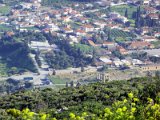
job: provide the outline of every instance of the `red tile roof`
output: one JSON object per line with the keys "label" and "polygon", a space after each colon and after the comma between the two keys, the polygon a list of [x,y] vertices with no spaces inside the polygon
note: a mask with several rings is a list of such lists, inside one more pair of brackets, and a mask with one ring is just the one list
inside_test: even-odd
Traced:
{"label": "red tile roof", "polygon": [[150,46],[151,44],[147,42],[143,41],[135,41],[131,43],[130,46],[133,47],[141,47],[142,45],[142,47],[146,46]]}
{"label": "red tile roof", "polygon": [[88,40],[88,43],[92,46],[96,46],[96,45],[92,40]]}
{"label": "red tile roof", "polygon": [[148,15],[151,19],[159,19],[159,14],[153,13],[152,13]]}
{"label": "red tile roof", "polygon": [[82,26],[85,28],[94,28],[92,25],[88,24]]}

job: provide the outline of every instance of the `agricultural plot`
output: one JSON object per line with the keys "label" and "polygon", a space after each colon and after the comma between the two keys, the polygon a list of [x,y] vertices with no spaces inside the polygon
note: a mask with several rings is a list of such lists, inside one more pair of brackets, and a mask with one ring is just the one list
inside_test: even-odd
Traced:
{"label": "agricultural plot", "polygon": [[154,46],[156,48],[160,48],[160,41],[155,41],[157,42],[151,42]]}
{"label": "agricultural plot", "polygon": [[116,29],[112,29],[114,30],[111,30],[111,37],[114,38],[120,37],[125,38],[135,38],[137,36],[135,34],[128,32],[127,32],[120,30]]}
{"label": "agricultural plot", "polygon": [[7,75],[7,67],[5,63],[1,60],[0,61],[0,77],[8,76]]}
{"label": "agricultural plot", "polygon": [[4,14],[5,15],[9,13],[11,9],[9,6],[1,6],[0,9],[0,14]]}
{"label": "agricultural plot", "polygon": [[5,24],[0,24],[0,32],[3,32],[12,30],[13,29],[9,26],[3,25]]}
{"label": "agricultural plot", "polygon": [[70,82],[70,80],[68,79],[62,78],[64,77],[55,76],[51,76],[49,79],[51,80],[53,84],[62,84],[62,85],[67,83],[65,82]]}
{"label": "agricultural plot", "polygon": [[128,11],[128,16],[131,20],[133,12],[136,12],[137,8],[136,6],[128,5],[120,5],[118,6],[112,6],[111,9],[112,12],[117,12],[122,15],[124,16],[125,14],[126,8]]}
{"label": "agricultural plot", "polygon": [[82,52],[87,53],[92,53],[92,52],[94,48],[88,45],[80,44],[75,44],[75,47],[81,50]]}

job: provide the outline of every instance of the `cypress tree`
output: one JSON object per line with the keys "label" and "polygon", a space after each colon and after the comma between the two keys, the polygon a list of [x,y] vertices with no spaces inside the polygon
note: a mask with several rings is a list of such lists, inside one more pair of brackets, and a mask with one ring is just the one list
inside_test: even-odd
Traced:
{"label": "cypress tree", "polygon": [[125,17],[128,18],[128,9],[126,9],[125,12]]}

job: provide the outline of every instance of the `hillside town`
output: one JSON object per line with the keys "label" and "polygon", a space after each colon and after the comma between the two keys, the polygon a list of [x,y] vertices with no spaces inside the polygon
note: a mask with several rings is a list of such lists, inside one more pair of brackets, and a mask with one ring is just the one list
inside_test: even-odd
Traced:
{"label": "hillside town", "polygon": [[[1,34],[5,34],[10,37],[14,36],[16,34],[15,31],[22,33],[26,32],[51,34],[53,36],[57,38],[61,41],[61,39],[65,39],[68,44],[73,45],[79,45],[82,50],[84,46],[90,49],[96,49],[96,54],[98,55],[94,56],[93,52],[86,52],[85,56],[94,57],[94,63],[90,65],[84,67],[84,71],[90,71],[97,74],[99,69],[103,68],[107,70],[117,70],[121,71],[126,70],[153,71],[160,70],[160,0],[126,0],[125,2],[120,0],[104,0],[93,2],[84,3],[78,2],[74,2],[65,6],[61,5],[49,6],[43,6],[41,0],[24,0],[24,1],[12,6],[7,14],[0,14],[0,26],[0,30]],[[39,58],[41,62],[41,67],[39,67],[34,59],[35,55],[31,53],[29,54],[34,61],[39,73],[27,76],[29,74],[21,75],[15,75],[6,78],[23,79],[30,79],[32,80],[37,79],[34,83],[36,85],[52,85],[52,82],[48,79],[47,75],[53,75],[54,71],[56,71],[56,75],[68,74],[72,74],[76,71],[81,72],[82,68],[69,69],[61,70],[53,68],[50,65],[45,59],[45,53],[52,51],[57,51],[62,50],[55,44],[51,44],[48,40],[42,41],[37,41],[31,40],[28,44],[29,48],[40,52]],[[0,4],[0,6],[6,7],[6,4]],[[9,29],[2,30],[1,29],[5,27]],[[47,82],[42,82],[42,80],[47,80]],[[37,82],[38,78],[40,81]]]}

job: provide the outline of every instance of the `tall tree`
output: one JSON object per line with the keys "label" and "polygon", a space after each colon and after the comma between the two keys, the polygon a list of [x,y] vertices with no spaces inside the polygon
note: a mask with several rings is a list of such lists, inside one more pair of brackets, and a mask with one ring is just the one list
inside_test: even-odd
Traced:
{"label": "tall tree", "polygon": [[125,17],[128,18],[128,9],[126,9],[125,12]]}
{"label": "tall tree", "polygon": [[141,6],[137,7],[136,18],[135,23],[136,27],[138,27],[139,29],[140,25],[140,19],[141,15],[140,17],[141,13],[141,8],[140,7]]}
{"label": "tall tree", "polygon": [[92,54],[92,59],[91,64],[94,65],[95,65],[96,59],[96,50],[94,48]]}
{"label": "tall tree", "polygon": [[113,41],[112,37],[111,36],[111,31],[109,29],[108,34],[108,41]]}

